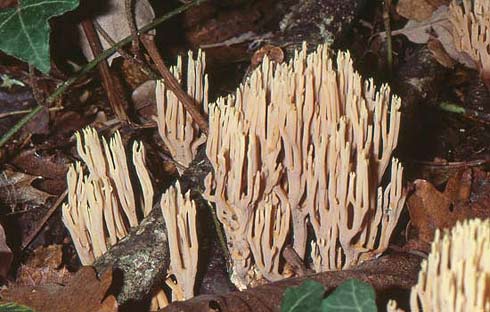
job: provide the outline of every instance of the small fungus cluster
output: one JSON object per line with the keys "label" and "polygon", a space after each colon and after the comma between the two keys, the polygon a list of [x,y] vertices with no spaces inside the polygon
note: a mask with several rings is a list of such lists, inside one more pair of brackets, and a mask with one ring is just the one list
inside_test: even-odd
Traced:
{"label": "small fungus cluster", "polygon": [[[90,265],[110,248],[129,233],[130,228],[139,224],[139,214],[143,217],[147,216],[153,207],[153,189],[149,174],[145,164],[145,154],[143,145],[139,142],[133,143],[132,164],[139,181],[139,192],[135,191],[138,187],[132,184],[124,145],[118,132],[107,142],[104,137],[101,141],[95,129],[89,127],[76,134],[78,152],[88,170],[86,175],[80,162],[70,166],[67,176],[68,186],[68,202],[62,205],[63,221],[70,233],[80,259],[83,265]],[[162,197],[160,204],[167,228],[170,251],[170,269],[168,273],[167,285],[172,289],[172,300],[183,300],[193,297],[194,283],[197,270],[198,244],[196,226],[196,208],[188,193],[183,196],[177,182],[176,187],[170,186]],[[152,310],[164,307],[169,302],[162,289],[153,297]],[[176,283],[170,276],[175,276]]]}

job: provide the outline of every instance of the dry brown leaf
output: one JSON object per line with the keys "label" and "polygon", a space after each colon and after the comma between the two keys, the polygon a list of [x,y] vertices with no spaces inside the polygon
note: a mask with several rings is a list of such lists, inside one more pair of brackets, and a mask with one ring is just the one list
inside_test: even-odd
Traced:
{"label": "dry brown leaf", "polygon": [[36,248],[31,256],[27,259],[26,264],[32,267],[40,267],[47,266],[53,268],[58,268],[62,263],[62,258],[63,254],[62,250],[63,246],[61,245],[50,245],[48,246],[40,246]]}
{"label": "dry brown leaf", "polygon": [[60,269],[54,269],[50,267],[32,267],[25,265],[21,265],[17,272],[17,278],[15,284],[17,286],[23,286],[32,287],[39,286],[47,284],[63,284],[68,282],[71,278],[73,274],[64,267]]}
{"label": "dry brown leaf", "polygon": [[463,220],[469,218],[486,218],[490,217],[490,174],[476,169],[467,169],[456,174],[449,179],[443,192],[438,191],[431,183],[425,180],[416,180],[414,183],[415,187],[415,191],[408,199],[408,205],[411,223],[417,232],[417,239],[427,243],[431,243],[436,229],[443,229],[452,227],[459,220]]}
{"label": "dry brown leaf", "polygon": [[72,276],[73,274],[64,268],[60,268],[63,254],[62,251],[63,245],[51,245],[46,247],[40,246],[34,250],[33,254],[26,261],[25,265],[21,265],[17,273],[16,286],[38,286],[49,283],[66,284]]}
{"label": "dry brown leaf", "polygon": [[35,176],[44,178],[38,182],[36,186],[39,190],[48,192],[55,195],[61,194],[66,188],[66,174],[68,167],[69,160],[67,158],[62,152],[50,153],[46,153],[40,152],[36,149],[28,149],[15,156],[9,163],[13,165],[18,171]]}
{"label": "dry brown leaf", "polygon": [[254,68],[258,66],[258,65],[262,63],[264,57],[266,56],[271,60],[279,64],[283,62],[284,60],[284,53],[280,47],[278,47],[271,45],[265,45],[255,52],[251,60],[251,67]]}
{"label": "dry brown leaf", "polygon": [[419,272],[421,258],[410,254],[400,253],[392,253],[373,260],[367,261],[352,270],[348,270],[324,272],[297,278],[286,279],[242,291],[229,292],[221,295],[201,295],[186,301],[176,301],[160,311],[167,312],[219,311],[224,312],[238,312],[278,311],[286,288],[300,285],[306,280],[314,280],[324,285],[328,292],[336,287],[346,280],[353,278],[367,282],[372,285],[378,294],[390,294],[391,299],[394,293],[401,294],[400,290],[408,290],[416,283],[418,270]]}
{"label": "dry brown leaf", "polygon": [[411,41],[418,44],[423,44],[427,43],[431,36],[431,34],[436,34],[438,29],[444,29],[451,30],[451,25],[448,19],[448,6],[442,6],[435,10],[429,18],[419,22],[415,20],[409,20],[406,25],[402,29],[398,30],[392,32],[392,35],[404,35]]}
{"label": "dry brown leaf", "polygon": [[132,93],[131,97],[134,104],[136,110],[140,116],[150,121],[151,121],[153,116],[157,115],[156,109],[156,105],[155,90],[156,82],[153,80],[149,80],[136,87]]}
{"label": "dry brown leaf", "polygon": [[54,195],[46,193],[35,188],[31,185],[33,181],[39,178],[38,176],[34,176],[7,169],[0,173],[0,202],[12,206],[22,203],[28,203],[36,205],[41,205],[45,204],[46,200]]}
{"label": "dry brown leaf", "polygon": [[[442,5],[434,11],[429,18],[420,22],[413,20],[408,21],[406,25],[401,29],[392,32],[392,36],[399,35],[404,35],[411,41],[418,44],[425,44],[432,38],[437,39],[442,45],[449,56],[460,63],[471,68],[477,68],[474,62],[467,54],[456,51],[452,34],[452,26],[448,18],[448,8],[446,5]],[[382,35],[382,37],[386,37],[386,35]]]}
{"label": "dry brown leaf", "polygon": [[5,232],[2,226],[0,224],[0,276],[4,278],[6,277],[10,268],[12,262],[13,256],[12,252],[8,246],[6,242],[6,237]]}
{"label": "dry brown leaf", "polygon": [[39,176],[46,178],[55,179],[61,179],[66,180],[67,164],[60,162],[60,158],[55,155],[42,156],[36,149],[28,149],[23,151],[17,155],[10,161],[16,168],[21,170],[32,175]]}
{"label": "dry brown leaf", "polygon": [[400,0],[396,6],[396,10],[398,14],[410,20],[422,21],[430,18],[434,10],[440,6],[449,4],[449,0]]}
{"label": "dry brown leaf", "polygon": [[445,67],[449,68],[453,68],[454,67],[456,62],[450,57],[444,48],[440,41],[434,39],[430,39],[427,44],[427,47],[431,52],[434,57],[438,62],[439,63]]}
{"label": "dry brown leaf", "polygon": [[117,311],[117,303],[115,297],[112,295],[107,296],[108,290],[112,283],[112,269],[108,269],[98,280],[94,267],[83,267],[70,281],[65,287],[58,284],[49,284],[39,287],[12,287],[2,292],[3,299],[28,306],[39,312],[84,312],[89,311],[112,312]]}
{"label": "dry brown leaf", "polygon": [[[125,5],[124,1],[118,0],[110,0],[108,1],[98,2],[105,7],[100,9],[103,13],[97,15],[94,19],[116,43],[131,34],[125,11]],[[134,9],[134,18],[139,29],[154,20],[155,14],[148,0],[135,0],[133,5]],[[80,26],[80,30],[81,46],[82,50],[85,56],[89,61],[93,59],[93,55],[87,40]],[[111,47],[111,45],[100,36],[100,40],[104,49]],[[108,58],[109,63],[120,54],[117,53]]]}

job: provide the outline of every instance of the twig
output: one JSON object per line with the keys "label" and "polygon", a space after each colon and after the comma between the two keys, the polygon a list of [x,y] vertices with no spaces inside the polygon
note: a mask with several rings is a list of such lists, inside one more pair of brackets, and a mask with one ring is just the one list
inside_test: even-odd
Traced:
{"label": "twig", "polygon": [[153,39],[154,36],[150,35],[142,35],[141,40],[151,58],[154,62],[163,79],[165,84],[175,95],[183,105],[185,109],[193,119],[201,130],[203,132],[207,135],[209,131],[208,123],[205,117],[201,113],[194,99],[192,98],[182,89],[180,84],[167,67],[160,55]]}
{"label": "twig", "polygon": [[[0,114],[0,119],[6,118],[12,116],[18,115],[25,114],[32,112],[31,108],[27,110],[21,110],[8,112]],[[52,107],[47,110],[51,112],[55,111],[58,111],[64,109],[64,107]]]}
{"label": "twig", "polygon": [[65,190],[58,198],[51,208],[48,211],[45,215],[36,226],[34,230],[30,234],[30,235],[25,238],[22,242],[21,246],[21,250],[23,250],[30,245],[31,242],[35,239],[46,223],[54,213],[67,196],[68,190]]}
{"label": "twig", "polygon": [[485,165],[489,163],[490,163],[490,157],[488,156],[487,155],[487,159],[480,159],[468,161],[452,162],[444,162],[428,161],[410,160],[406,160],[406,162],[414,164],[421,165],[425,167],[434,168],[449,168],[472,167],[476,167]]}
{"label": "twig", "polygon": [[[106,60],[104,58],[98,65],[98,69],[102,79],[102,83],[107,95],[110,104],[115,114],[120,120],[125,121],[129,120],[126,110],[127,106],[123,97],[118,89],[117,78],[112,73]],[[93,23],[89,18],[81,22],[82,27],[85,34],[93,55],[95,56],[102,53],[103,49]]]}
{"label": "twig", "polygon": [[[58,87],[46,100],[47,103],[52,103],[80,78],[97,66],[100,61],[105,59],[117,51],[118,49],[132,41],[132,36],[128,36],[120,41],[118,43],[97,56],[83,67],[80,71],[60,85]],[[198,5],[207,1],[208,0],[195,0],[187,4],[183,5],[176,9],[164,15],[141,28],[140,31],[142,33],[152,29],[167,20],[181,13],[194,6]],[[1,147],[26,124],[42,110],[43,106],[40,105],[35,108],[8,131],[0,138],[0,147]]]}
{"label": "twig", "polygon": [[[144,62],[141,59],[133,57],[123,49],[119,48],[117,52],[130,63],[136,66],[145,74],[149,76],[152,80],[156,80],[160,78],[160,76]],[[94,21],[94,25],[97,31],[102,37],[106,42],[112,46],[116,44],[114,40],[110,36],[97,21]]]}
{"label": "twig", "polygon": [[384,0],[383,16],[385,31],[386,31],[387,49],[387,59],[388,69],[391,77],[393,62],[392,38],[391,27],[390,16],[391,4],[391,0]]}

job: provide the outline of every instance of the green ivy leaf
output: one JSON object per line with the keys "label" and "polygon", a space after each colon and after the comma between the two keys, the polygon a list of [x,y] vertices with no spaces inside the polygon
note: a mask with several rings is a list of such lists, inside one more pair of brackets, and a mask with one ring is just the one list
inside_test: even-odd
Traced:
{"label": "green ivy leaf", "polygon": [[0,306],[0,312],[33,312],[35,311],[26,306],[15,304],[17,303],[1,303]]}
{"label": "green ivy leaf", "polygon": [[320,312],[321,304],[325,290],[322,284],[314,281],[308,280],[301,285],[297,287],[292,287],[285,290],[282,301],[281,306],[281,312]]}
{"label": "green ivy leaf", "polygon": [[79,4],[79,0],[20,0],[19,5],[15,8],[10,8],[0,11],[0,50],[24,61],[34,66],[42,72],[47,74],[50,70],[50,60],[49,41],[50,27],[48,21],[52,17],[61,15],[76,8]]}
{"label": "green ivy leaf", "polygon": [[321,305],[321,311],[324,312],[338,311],[353,312],[377,312],[377,307],[375,301],[375,292],[371,285],[356,279],[350,279],[337,287],[334,292],[324,300]]}

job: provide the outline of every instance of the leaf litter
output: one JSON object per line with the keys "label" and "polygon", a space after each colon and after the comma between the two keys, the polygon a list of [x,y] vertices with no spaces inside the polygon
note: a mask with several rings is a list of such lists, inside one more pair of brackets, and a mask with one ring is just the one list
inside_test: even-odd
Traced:
{"label": "leaf litter", "polygon": [[[75,275],[67,270],[64,247],[53,243],[48,239],[44,246],[37,247],[18,269],[16,283],[5,293],[5,297],[43,311],[75,311],[80,307],[91,307],[105,311],[115,311],[115,301],[113,297],[105,297],[112,280],[105,274],[98,280],[93,271],[83,268]],[[101,129],[112,131],[107,125],[111,115],[102,98],[102,104],[92,105],[93,96],[88,102],[72,100],[77,105],[57,114],[45,114],[43,129],[51,136],[56,128],[58,144],[29,146],[9,160],[8,178],[0,179],[4,183],[0,188],[0,199],[8,205],[27,203],[34,205],[45,205],[48,199],[64,188],[64,172],[67,167],[54,156],[39,156],[37,148],[59,148],[62,154],[74,155],[73,150],[69,151],[71,133],[91,122],[94,116],[104,116]],[[436,228],[449,228],[458,220],[475,217],[489,217],[489,175],[483,170],[468,168],[460,171],[441,186],[433,181],[416,180],[408,202],[410,222],[410,238],[427,245],[431,242]],[[449,37],[447,15],[446,0],[429,0],[407,1],[400,0],[397,6],[398,13],[410,20],[405,27],[392,33],[405,35],[412,43],[427,45],[440,61],[452,66],[450,60],[442,61],[444,53],[464,64],[466,56],[450,54],[452,42]],[[257,24],[261,17],[261,12],[250,6],[243,12],[207,6],[201,11],[186,14],[184,21],[187,39],[193,46],[208,45],[240,37],[240,33],[251,31],[259,33]],[[377,263],[379,271],[364,267],[357,271],[324,274],[332,284],[327,290],[331,291],[340,284],[337,279],[345,280],[350,277],[358,277],[376,286],[376,293],[381,294],[385,288],[395,289],[402,284],[409,289],[418,270],[419,259],[410,258],[410,270],[397,275],[391,266],[402,263],[394,261],[387,264],[382,257]],[[235,311],[243,302],[250,303],[251,310],[258,310],[266,306],[277,306],[287,286],[297,286],[297,282],[284,281],[244,292],[212,297],[216,301],[230,311]],[[148,82],[146,87],[133,94],[140,104],[136,108],[140,117],[149,120],[154,113],[152,82]],[[219,62],[228,57],[235,63],[243,59],[244,54],[254,62],[253,55],[247,52],[243,45],[228,47],[212,47],[212,53]],[[397,286],[378,279],[379,277],[399,279]],[[109,13],[125,22],[123,12],[120,7],[116,12]],[[88,291],[89,286],[92,290],[85,299],[75,298],[77,294]],[[56,184],[39,189],[40,182],[49,180]],[[55,297],[67,302],[60,307],[55,305]],[[134,91],[141,82],[133,85],[128,78],[130,89]],[[96,97],[91,85],[83,85]],[[7,272],[10,264],[0,265],[0,272],[3,266]],[[158,150],[150,150],[150,154],[156,155]],[[272,48],[282,52],[280,47],[272,46]],[[278,53],[281,62],[285,55]],[[317,277],[327,284],[325,277]],[[158,164],[158,155],[152,160]],[[139,131],[129,131],[129,136]],[[155,165],[155,172],[162,169]],[[120,75],[129,74],[123,70]],[[158,179],[166,180],[159,174]],[[205,16],[219,17],[209,19]],[[119,34],[111,33],[115,38]]]}

